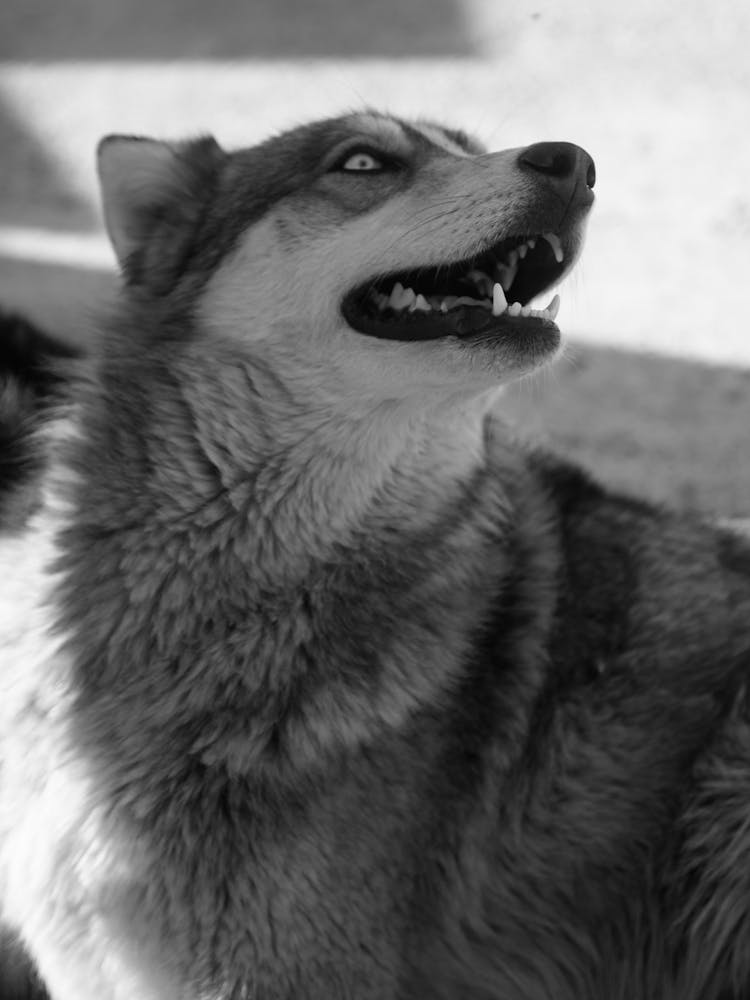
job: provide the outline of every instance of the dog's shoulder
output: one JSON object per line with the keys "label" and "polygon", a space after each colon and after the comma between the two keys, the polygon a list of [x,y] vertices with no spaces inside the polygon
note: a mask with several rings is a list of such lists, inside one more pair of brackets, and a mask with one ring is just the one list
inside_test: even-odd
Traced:
{"label": "dog's shoulder", "polygon": [[[523,509],[544,512],[526,520],[530,546],[557,547],[554,588],[556,595],[555,626],[550,640],[558,666],[569,662],[574,673],[595,675],[614,659],[625,656],[630,662],[667,659],[672,645],[683,650],[685,662],[725,657],[726,662],[746,656],[741,636],[735,641],[737,609],[746,607],[750,615],[750,543],[739,533],[723,529],[703,516],[638,498],[600,483],[597,478],[561,456],[533,446],[523,450],[526,482]],[[511,468],[506,458],[496,456],[496,462]],[[709,639],[717,647],[708,649]]]}

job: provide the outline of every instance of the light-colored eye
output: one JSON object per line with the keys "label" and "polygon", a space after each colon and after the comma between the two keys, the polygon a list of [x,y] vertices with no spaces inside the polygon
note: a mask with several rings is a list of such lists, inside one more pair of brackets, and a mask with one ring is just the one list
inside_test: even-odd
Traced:
{"label": "light-colored eye", "polygon": [[352,153],[341,165],[341,169],[346,171],[359,172],[371,172],[382,171],[384,163],[371,154],[363,151]]}

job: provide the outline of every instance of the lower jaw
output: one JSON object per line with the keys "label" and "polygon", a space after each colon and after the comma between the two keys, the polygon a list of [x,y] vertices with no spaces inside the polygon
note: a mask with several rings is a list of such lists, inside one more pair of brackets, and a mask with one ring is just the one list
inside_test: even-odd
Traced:
{"label": "lower jaw", "polygon": [[480,358],[482,363],[490,363],[494,360],[505,369],[518,373],[529,372],[550,360],[557,352],[561,343],[561,333],[555,322],[528,319],[517,317],[509,317],[506,322],[490,330],[480,330],[467,335],[451,338],[456,347]]}
{"label": "lower jaw", "polygon": [[469,346],[476,344],[496,344],[511,348],[522,348],[525,341],[559,345],[560,331],[554,321],[534,316],[509,315],[508,311],[495,315],[482,308],[470,307],[458,308],[446,313],[409,312],[387,318],[373,317],[347,307],[346,302],[342,309],[345,320],[358,333],[379,339],[401,342],[426,342],[450,339]]}

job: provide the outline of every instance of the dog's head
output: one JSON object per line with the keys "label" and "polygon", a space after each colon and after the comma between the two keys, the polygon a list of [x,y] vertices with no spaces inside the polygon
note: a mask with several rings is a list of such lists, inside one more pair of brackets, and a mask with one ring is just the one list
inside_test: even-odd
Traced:
{"label": "dog's head", "polygon": [[536,367],[557,351],[556,301],[535,311],[528,304],[562,279],[580,252],[584,222],[593,200],[594,165],[587,153],[569,143],[546,143],[489,154],[462,133],[425,123],[413,124],[370,112],[327,120],[293,130],[252,148],[226,154],[211,138],[178,145],[121,136],[108,137],[99,147],[99,167],[107,226],[131,293],[209,335],[230,339],[288,373],[309,368],[334,391],[398,397],[422,391],[485,390]]}

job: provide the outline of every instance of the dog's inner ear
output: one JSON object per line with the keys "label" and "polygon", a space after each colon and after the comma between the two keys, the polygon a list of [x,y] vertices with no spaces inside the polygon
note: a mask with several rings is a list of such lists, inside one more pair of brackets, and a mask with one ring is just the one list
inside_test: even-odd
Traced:
{"label": "dog's inner ear", "polygon": [[205,138],[182,144],[173,144],[140,137],[113,135],[103,139],[98,146],[98,168],[105,224],[121,269],[129,283],[145,286],[157,294],[166,294],[178,279],[185,263],[196,224],[215,187],[219,168],[226,155],[212,138]]}

